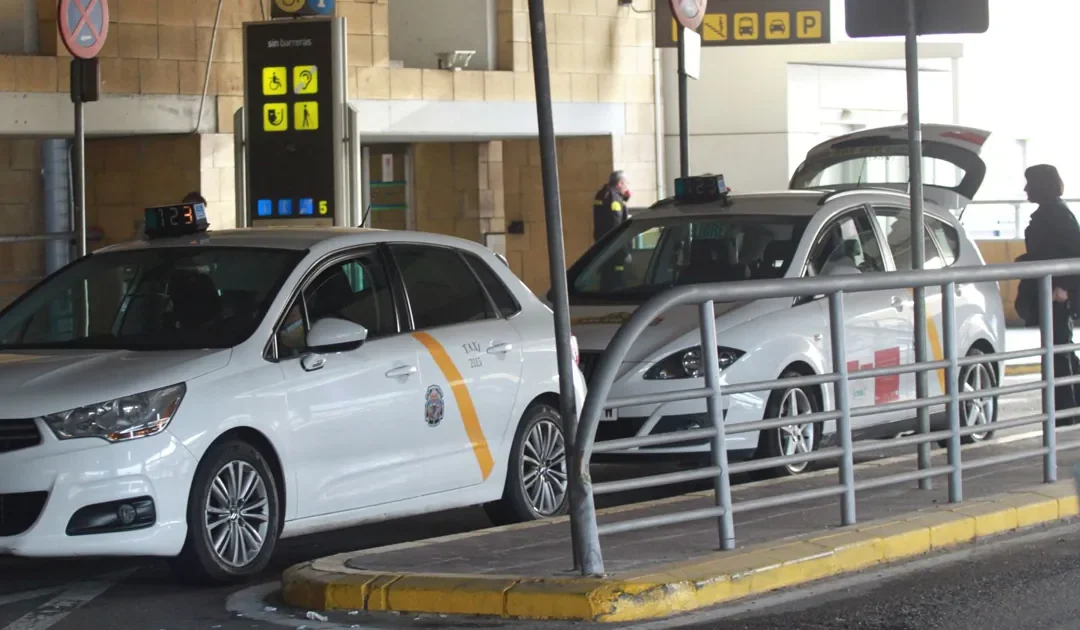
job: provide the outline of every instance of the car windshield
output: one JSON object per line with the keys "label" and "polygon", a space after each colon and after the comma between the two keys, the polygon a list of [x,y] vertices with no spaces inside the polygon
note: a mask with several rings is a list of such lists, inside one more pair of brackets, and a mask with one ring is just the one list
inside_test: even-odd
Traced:
{"label": "car windshield", "polygon": [[25,349],[99,349],[158,350],[230,348],[251,337],[285,280],[305,252],[255,248],[179,247],[110,252],[87,257],[58,272],[0,313],[0,350]]}
{"label": "car windshield", "polygon": [[808,222],[808,218],[799,216],[733,214],[718,216],[631,220],[619,232],[595,245],[571,270],[569,280],[573,297],[644,299],[669,287],[680,285],[783,277],[790,266],[795,250]]}

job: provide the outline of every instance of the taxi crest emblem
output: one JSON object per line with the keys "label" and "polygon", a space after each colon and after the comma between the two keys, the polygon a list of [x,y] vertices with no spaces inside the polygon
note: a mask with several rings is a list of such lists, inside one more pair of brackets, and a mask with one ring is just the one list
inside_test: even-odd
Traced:
{"label": "taxi crest emblem", "polygon": [[425,420],[429,427],[435,427],[439,425],[444,417],[445,405],[443,392],[440,387],[436,385],[432,385],[427,389],[425,397]]}

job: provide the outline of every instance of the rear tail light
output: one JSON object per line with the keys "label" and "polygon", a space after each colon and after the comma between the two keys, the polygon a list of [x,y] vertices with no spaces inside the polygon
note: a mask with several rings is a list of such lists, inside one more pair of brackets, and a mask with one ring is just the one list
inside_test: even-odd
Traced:
{"label": "rear tail light", "polygon": [[580,366],[580,355],[579,348],[576,336],[571,335],[570,342],[573,360],[576,365]]}

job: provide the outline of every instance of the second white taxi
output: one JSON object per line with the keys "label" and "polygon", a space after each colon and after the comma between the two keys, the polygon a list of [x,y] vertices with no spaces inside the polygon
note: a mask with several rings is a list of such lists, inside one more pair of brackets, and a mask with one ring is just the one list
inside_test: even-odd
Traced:
{"label": "second white taxi", "polygon": [[[755,194],[727,194],[712,176],[716,194],[712,199],[668,199],[632,217],[586,252],[568,271],[573,331],[580,341],[582,366],[588,378],[613,335],[641,303],[670,287],[692,284],[887,272],[912,269],[910,203],[907,193],[907,131],[902,127],[869,130],[832,140],[813,149],[792,179],[789,191]],[[749,383],[832,372],[827,300],[817,297],[716,304],[721,383]],[[955,215],[974,196],[987,170],[978,154],[989,133],[967,128],[926,124],[923,133],[928,178],[924,238],[927,269],[985,264]],[[737,457],[767,458],[810,452],[836,437],[834,423],[800,422],[798,417],[835,408],[831,387],[790,387],[768,392],[723,397],[725,424],[790,417],[791,425],[777,430],[728,434],[727,447]],[[696,304],[665,312],[636,342],[618,373],[609,397],[629,397],[704,387]],[[913,363],[915,346],[912,292],[906,289],[845,294],[847,366],[856,378],[859,370]],[[962,354],[979,355],[1003,351],[1006,319],[996,282],[957,284],[958,345]],[[704,399],[610,410],[599,426],[597,441],[708,427]],[[851,381],[849,396],[853,410],[915,398],[914,374]],[[855,437],[892,438],[915,428],[915,412],[889,411],[853,417]],[[964,401],[962,424],[983,426],[964,441],[990,438],[997,415],[997,399],[989,394]],[[960,375],[962,391],[977,392],[995,387],[1003,368],[997,361],[964,366]],[[942,298],[937,288],[927,290],[927,328],[934,361],[942,358]],[[635,449],[617,454],[621,457],[690,456],[709,452],[707,441]],[[945,392],[944,370],[929,376],[929,397]],[[770,475],[795,475],[807,468],[804,462],[765,472]],[[945,420],[940,407],[931,411],[937,423]]]}
{"label": "second white taxi", "polygon": [[[278,539],[407,515],[483,503],[496,524],[540,519],[565,513],[567,476],[552,314],[491,250],[467,241],[424,233],[339,229],[255,229],[207,232],[204,208],[196,205],[149,209],[146,216],[148,239],[98,251],[60,270],[0,313],[0,554],[38,557],[91,555],[168,556],[181,575],[208,583],[242,579],[264,569]],[[583,375],[575,368],[578,409],[585,395]]]}

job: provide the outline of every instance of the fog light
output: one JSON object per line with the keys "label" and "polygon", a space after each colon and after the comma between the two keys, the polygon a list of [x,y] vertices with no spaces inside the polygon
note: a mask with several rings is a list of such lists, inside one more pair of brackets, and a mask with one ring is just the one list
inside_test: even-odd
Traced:
{"label": "fog light", "polygon": [[137,513],[135,507],[129,504],[124,504],[119,507],[118,514],[120,523],[125,526],[129,526],[135,521]]}
{"label": "fog light", "polygon": [[134,499],[95,504],[81,508],[71,517],[66,529],[67,535],[73,536],[120,532],[148,528],[156,523],[156,509],[152,497],[139,497]]}

